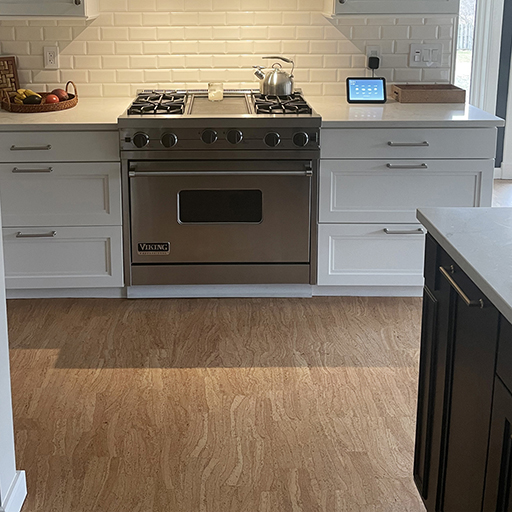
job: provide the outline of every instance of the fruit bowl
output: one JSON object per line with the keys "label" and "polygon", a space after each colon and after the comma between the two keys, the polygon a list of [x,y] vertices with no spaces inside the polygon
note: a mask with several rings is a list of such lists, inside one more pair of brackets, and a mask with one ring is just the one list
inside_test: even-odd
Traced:
{"label": "fruit bowl", "polygon": [[[69,96],[69,100],[62,101],[55,103],[45,103],[45,98],[52,93],[46,92],[38,93],[43,99],[41,104],[17,104],[12,101],[8,93],[5,91],[0,90],[1,94],[1,106],[5,111],[20,113],[30,113],[49,112],[65,110],[76,106],[78,102],[78,95],[76,86],[73,81],[68,81],[66,85],[65,89]],[[68,90],[70,85],[72,85],[74,90],[74,94],[69,93]]]}

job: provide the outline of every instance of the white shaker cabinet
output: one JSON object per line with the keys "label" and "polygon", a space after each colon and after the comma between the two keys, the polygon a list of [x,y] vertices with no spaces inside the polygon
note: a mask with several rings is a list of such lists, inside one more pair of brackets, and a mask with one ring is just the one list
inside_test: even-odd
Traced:
{"label": "white shaker cabinet", "polygon": [[470,207],[491,206],[496,128],[399,128],[342,128],[322,129],[322,147],[319,179],[318,294],[330,294],[328,287],[341,287],[340,294],[374,295],[419,295],[423,282],[423,259],[425,231],[416,219],[416,209],[424,207]]}
{"label": "white shaker cabinet", "polygon": [[97,17],[99,13],[99,0],[0,0],[0,19],[2,18],[39,17],[57,18],[62,17],[83,18],[88,19]]}
{"label": "white shaker cabinet", "polygon": [[459,11],[459,0],[325,0],[324,11],[326,15],[367,14],[388,14],[392,15],[401,14],[457,14]]}
{"label": "white shaker cabinet", "polygon": [[117,131],[70,130],[64,131],[2,132],[0,139],[0,197],[2,210],[6,284],[7,289],[106,288],[123,287],[121,196],[119,145]]}

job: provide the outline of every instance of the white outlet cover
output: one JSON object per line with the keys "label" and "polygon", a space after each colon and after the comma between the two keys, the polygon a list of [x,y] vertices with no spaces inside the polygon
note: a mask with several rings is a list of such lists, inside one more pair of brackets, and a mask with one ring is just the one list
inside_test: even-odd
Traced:
{"label": "white outlet cover", "polygon": [[366,54],[368,58],[372,56],[381,57],[381,47],[379,46],[366,46]]}
{"label": "white outlet cover", "polygon": [[56,46],[48,46],[43,48],[44,64],[45,69],[59,69],[59,48]]}
{"label": "white outlet cover", "polygon": [[429,43],[427,44],[410,44],[409,67],[432,68],[442,67],[443,49],[443,43]]}

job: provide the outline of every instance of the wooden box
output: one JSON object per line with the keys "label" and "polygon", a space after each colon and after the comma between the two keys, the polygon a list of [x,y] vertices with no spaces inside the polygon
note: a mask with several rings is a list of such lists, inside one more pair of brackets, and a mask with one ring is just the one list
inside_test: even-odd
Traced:
{"label": "wooden box", "polygon": [[465,103],[466,97],[466,91],[456,86],[449,84],[422,84],[406,85],[394,84],[392,90],[393,99],[401,103]]}

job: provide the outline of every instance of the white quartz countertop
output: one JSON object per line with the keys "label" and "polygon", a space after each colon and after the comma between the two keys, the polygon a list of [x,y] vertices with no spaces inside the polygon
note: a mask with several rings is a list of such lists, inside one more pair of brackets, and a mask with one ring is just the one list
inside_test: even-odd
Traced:
{"label": "white quartz countertop", "polygon": [[[383,105],[349,105],[344,96],[310,96],[306,95],[306,99],[323,119],[322,128],[413,127],[485,127],[504,126],[504,121],[473,106],[461,104],[401,104],[391,100]],[[78,105],[70,110],[48,113],[27,114],[11,113],[0,109],[0,131],[49,130],[83,129],[100,130],[116,130],[117,117],[123,113],[134,98],[80,98]]]}
{"label": "white quartz countertop", "polygon": [[417,211],[417,217],[433,237],[475,283],[487,297],[512,324],[512,208],[424,208]]}
{"label": "white quartz countertop", "polygon": [[117,130],[117,119],[126,109],[134,98],[80,98],[76,107],[67,110],[54,112],[29,114],[8,112],[0,109],[0,131],[65,130],[69,129],[84,130]]}
{"label": "white quartz countertop", "polygon": [[423,127],[428,128],[451,127],[483,127],[504,126],[504,120],[468,104],[402,104],[390,99],[386,104],[368,105],[348,104],[344,96],[326,96],[322,97],[306,96],[308,101],[318,114],[322,115],[322,128],[357,128],[380,127],[386,128],[399,127]]}

